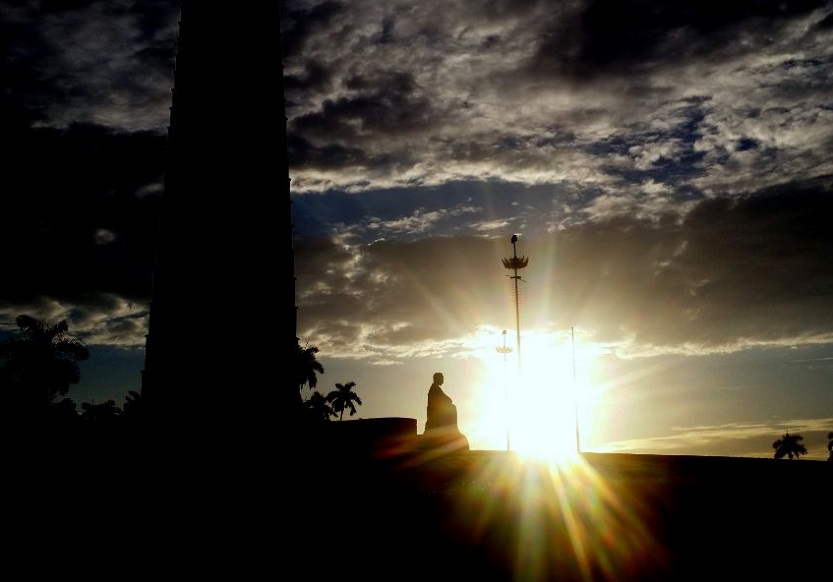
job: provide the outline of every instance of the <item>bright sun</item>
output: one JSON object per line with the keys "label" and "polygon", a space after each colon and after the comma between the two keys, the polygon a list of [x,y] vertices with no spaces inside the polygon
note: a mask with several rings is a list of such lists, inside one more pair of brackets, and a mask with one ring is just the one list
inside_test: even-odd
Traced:
{"label": "bright sun", "polygon": [[509,343],[514,337],[510,335],[507,346],[511,350],[495,358],[490,373],[490,382],[494,385],[492,391],[497,397],[499,405],[493,405],[486,421],[492,429],[499,426],[504,433],[501,440],[505,447],[524,456],[548,459],[556,459],[577,455],[578,436],[576,428],[577,411],[577,390],[576,363],[573,343],[568,341],[561,345],[554,344],[552,336],[530,334],[522,337],[522,358],[519,366],[516,349]]}

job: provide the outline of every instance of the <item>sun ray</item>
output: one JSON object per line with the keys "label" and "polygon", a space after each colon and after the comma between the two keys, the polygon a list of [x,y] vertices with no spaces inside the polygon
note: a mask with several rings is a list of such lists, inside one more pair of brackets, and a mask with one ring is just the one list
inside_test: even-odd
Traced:
{"label": "sun ray", "polygon": [[476,440],[485,439],[495,444],[493,448],[509,450],[524,456],[546,460],[575,456],[580,450],[580,422],[586,423],[592,416],[591,391],[586,388],[587,376],[586,369],[591,365],[595,348],[589,344],[576,347],[573,329],[565,333],[531,331],[523,336],[523,359],[521,363],[514,346],[507,346],[505,330],[501,340],[496,342],[487,358],[487,372],[485,381],[479,392],[479,421]]}
{"label": "sun ray", "polygon": [[464,478],[458,482],[452,493],[455,503],[450,508],[449,522],[455,524],[455,534],[471,542],[473,550],[505,557],[510,580],[536,580],[559,579],[592,580],[641,579],[647,574],[668,573],[669,559],[652,529],[653,522],[660,518],[652,504],[651,487],[634,488],[614,470],[601,472],[579,456],[554,462],[546,462],[514,453],[491,452],[487,455],[471,457]]}

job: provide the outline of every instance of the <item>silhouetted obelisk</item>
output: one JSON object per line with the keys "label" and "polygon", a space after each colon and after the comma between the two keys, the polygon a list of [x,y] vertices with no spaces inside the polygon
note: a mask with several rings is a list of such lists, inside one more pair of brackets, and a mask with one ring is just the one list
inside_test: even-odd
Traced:
{"label": "silhouetted obelisk", "polygon": [[288,380],[282,370],[286,344],[280,331],[289,323],[295,337],[294,264],[291,321],[287,322],[286,258],[287,205],[289,180],[278,1],[246,2],[234,5],[184,0],[181,5],[168,140],[167,161],[141,396],[150,420],[147,427],[169,449],[210,454],[213,461],[261,457],[275,444],[279,391]]}
{"label": "silhouetted obelisk", "polygon": [[[294,263],[292,246],[286,247],[289,189],[279,0],[229,3],[186,0],[181,1],[164,190],[142,383],[142,400],[148,414],[146,428],[149,450],[143,499],[148,499],[141,560],[159,566],[153,571],[186,572],[193,577],[252,579],[274,570],[275,538],[267,533],[272,524],[285,522],[287,502],[279,503],[281,493],[297,499],[281,487],[292,472],[282,448],[280,394],[293,395],[287,360],[287,324],[295,339]],[[292,299],[286,289],[287,267],[292,270]]]}

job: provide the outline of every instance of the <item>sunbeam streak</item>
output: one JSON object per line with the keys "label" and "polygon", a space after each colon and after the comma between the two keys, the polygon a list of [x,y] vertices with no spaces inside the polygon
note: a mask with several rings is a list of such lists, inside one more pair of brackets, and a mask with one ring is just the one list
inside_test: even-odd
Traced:
{"label": "sunbeam streak", "polygon": [[613,483],[578,456],[550,463],[514,454],[486,457],[469,466],[468,478],[459,483],[449,498],[455,500],[448,507],[447,523],[457,538],[467,540],[467,550],[494,562],[494,567],[506,569],[506,580],[614,580],[660,578],[671,569],[668,557],[655,535],[656,508],[650,487],[636,488],[621,482]]}

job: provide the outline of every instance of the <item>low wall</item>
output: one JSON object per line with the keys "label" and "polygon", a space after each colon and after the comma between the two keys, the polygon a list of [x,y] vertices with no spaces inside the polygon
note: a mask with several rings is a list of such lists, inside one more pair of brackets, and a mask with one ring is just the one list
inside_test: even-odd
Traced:
{"label": "low wall", "polygon": [[338,421],[333,421],[321,424],[321,439],[320,444],[327,448],[334,447],[341,449],[351,448],[356,451],[364,450],[371,453],[395,454],[412,450],[417,442],[417,421],[413,418],[391,417]]}

